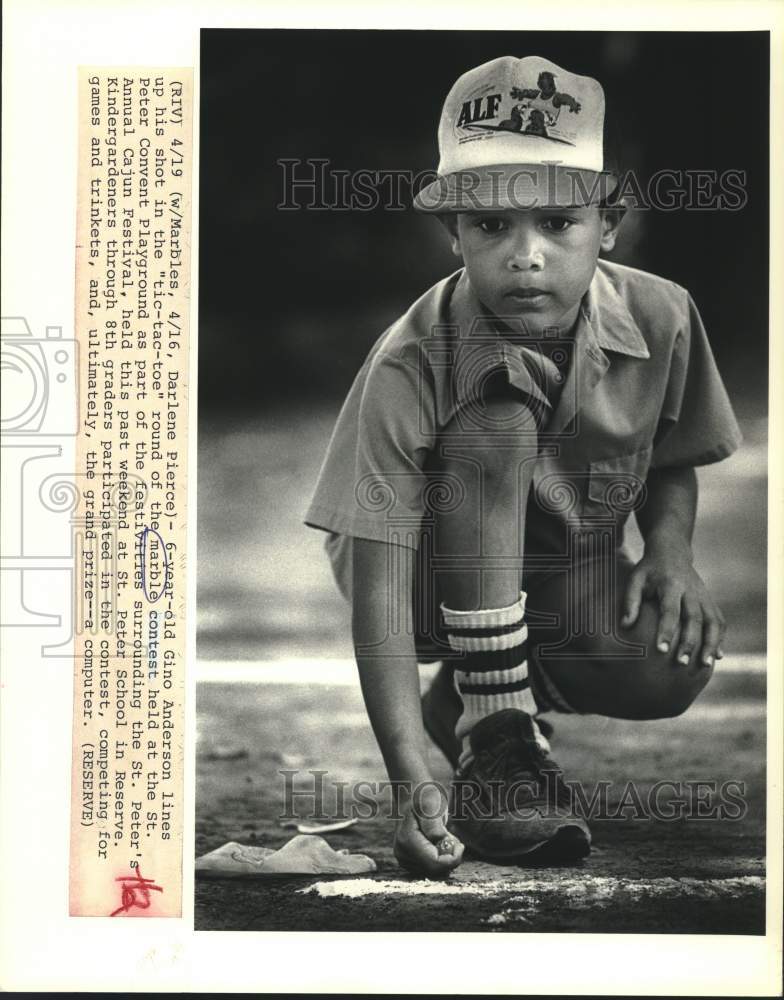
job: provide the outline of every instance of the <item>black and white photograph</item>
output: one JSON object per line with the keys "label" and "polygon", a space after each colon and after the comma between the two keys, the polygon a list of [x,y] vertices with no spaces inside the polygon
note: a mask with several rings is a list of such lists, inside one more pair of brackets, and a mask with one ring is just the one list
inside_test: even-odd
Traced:
{"label": "black and white photograph", "polygon": [[463,30],[202,29],[199,74],[197,643],[194,928],[199,931],[359,931],[764,936],[766,925],[766,749],[770,33],[763,31],[710,31],[696,31]]}
{"label": "black and white photograph", "polygon": [[280,4],[270,0],[6,0],[3,9],[3,144],[0,477],[0,990],[31,993],[472,996],[781,996],[784,733],[784,461],[782,223],[784,8],[777,0],[602,4],[459,3]]}

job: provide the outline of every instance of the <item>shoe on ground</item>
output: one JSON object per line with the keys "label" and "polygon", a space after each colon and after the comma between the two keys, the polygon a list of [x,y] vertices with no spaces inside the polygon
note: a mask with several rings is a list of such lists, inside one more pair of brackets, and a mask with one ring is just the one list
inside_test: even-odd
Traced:
{"label": "shoe on ground", "polygon": [[571,793],[565,783],[561,769],[538,745],[531,715],[515,709],[505,709],[480,720],[471,731],[470,740],[473,759],[455,774],[452,786],[449,827],[476,857],[497,863],[534,863],[572,861],[584,857],[590,852],[591,836],[586,821],[574,812]]}

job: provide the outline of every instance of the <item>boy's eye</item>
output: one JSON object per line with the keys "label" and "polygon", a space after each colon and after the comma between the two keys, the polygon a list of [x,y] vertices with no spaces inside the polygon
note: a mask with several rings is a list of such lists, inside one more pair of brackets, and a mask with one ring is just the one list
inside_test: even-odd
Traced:
{"label": "boy's eye", "polygon": [[542,226],[547,230],[559,233],[564,232],[573,225],[572,220],[567,217],[557,216],[552,216],[543,220]]}
{"label": "boy's eye", "polygon": [[503,219],[491,217],[491,218],[482,219],[478,221],[477,225],[485,234],[492,235],[499,233],[504,229],[505,225]]}

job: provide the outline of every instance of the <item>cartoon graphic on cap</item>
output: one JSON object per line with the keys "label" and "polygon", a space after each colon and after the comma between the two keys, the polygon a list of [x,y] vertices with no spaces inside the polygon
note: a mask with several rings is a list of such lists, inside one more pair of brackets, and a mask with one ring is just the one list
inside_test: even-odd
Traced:
{"label": "cartoon graphic on cap", "polygon": [[521,203],[557,206],[598,203],[617,187],[618,177],[605,167],[603,141],[605,103],[603,90],[598,81],[569,71],[540,56],[501,56],[461,74],[448,93],[439,119],[438,134],[439,159],[436,178],[417,193],[413,206],[420,211],[445,213],[487,208],[520,207]]}
{"label": "cartoon graphic on cap", "polygon": [[570,113],[579,114],[582,105],[571,94],[557,91],[555,74],[550,71],[543,71],[538,74],[537,87],[533,88],[512,87],[509,96],[519,102],[512,107],[509,113],[510,117],[503,120],[497,125],[470,119],[471,101],[464,105],[457,123],[458,127],[495,131],[507,131],[538,136],[562,142],[569,140],[549,135],[548,129],[556,126],[563,107],[568,107]]}

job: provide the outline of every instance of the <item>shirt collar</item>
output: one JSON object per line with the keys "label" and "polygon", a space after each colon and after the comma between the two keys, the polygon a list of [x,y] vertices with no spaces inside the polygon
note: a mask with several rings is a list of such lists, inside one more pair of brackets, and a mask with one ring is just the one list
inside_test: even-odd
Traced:
{"label": "shirt collar", "polygon": [[[465,271],[461,269],[449,278],[453,284],[448,322],[438,328],[439,342],[445,335],[448,341],[457,334],[459,351],[471,355],[473,360],[464,368],[467,372],[476,364],[487,368],[495,363],[508,369],[511,381],[548,408],[551,404],[542,393],[537,379],[533,378],[526,360],[530,354],[520,342],[501,333],[474,293]],[[646,360],[650,354],[641,332],[627,306],[599,262],[590,286],[583,300],[574,333],[575,347],[579,354],[586,353],[605,371],[610,363],[604,351],[608,351]],[[453,402],[458,404],[472,397],[459,377],[451,388]],[[475,354],[477,338],[481,344],[481,359]]]}
{"label": "shirt collar", "polygon": [[640,330],[627,306],[599,262],[589,289],[583,301],[582,310],[584,316],[591,328],[597,346],[603,349],[641,359],[646,359],[651,356]]}

